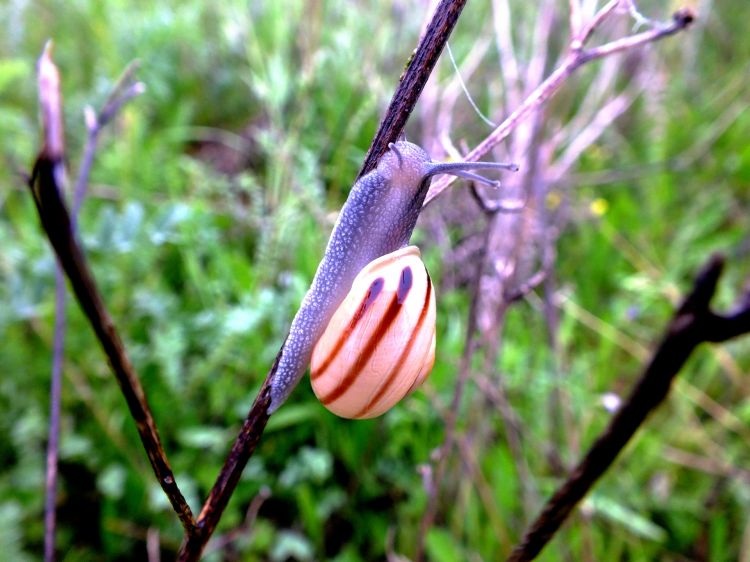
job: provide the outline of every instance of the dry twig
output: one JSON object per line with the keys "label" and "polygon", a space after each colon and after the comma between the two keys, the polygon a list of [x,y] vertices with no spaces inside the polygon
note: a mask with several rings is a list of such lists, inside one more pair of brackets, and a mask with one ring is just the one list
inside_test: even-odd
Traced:
{"label": "dry twig", "polygon": [[187,532],[193,528],[195,523],[190,509],[178,487],[160,440],[156,426],[139,379],[128,358],[121,339],[107,310],[76,236],[74,225],[66,207],[62,195],[65,182],[64,151],[62,123],[62,108],[59,90],[59,76],[49,49],[45,49],[39,64],[39,91],[44,127],[44,144],[35,164],[29,184],[42,225],[71,284],[77,298],[109,360],[137,427],[138,432],[157,478]]}
{"label": "dry twig", "polygon": [[725,262],[721,256],[712,256],[695,279],[692,290],[674,315],[659,345],[633,390],[602,433],[566,480],[548,501],[540,514],[528,529],[520,543],[510,555],[507,562],[519,562],[533,560],[552,537],[577,504],[612,463],[647,417],[668,395],[672,382],[696,347],[703,342],[719,343],[750,332],[750,291],[745,293],[732,313],[724,315],[712,311],[709,307]]}
{"label": "dry twig", "polygon": [[[470,161],[477,160],[502,141],[525,119],[551,97],[565,82],[574,71],[588,62],[654,42],[686,29],[694,20],[694,14],[686,8],[674,13],[671,24],[659,26],[647,31],[610,42],[602,46],[585,49],[585,43],[595,28],[588,25],[581,34],[571,40],[569,55],[557,69],[527,97],[525,101],[516,109],[488,136],[466,155],[465,160]],[[452,183],[453,179],[446,177],[433,182],[424,204],[428,204]],[[619,0],[613,0],[599,11],[594,18],[597,24],[601,23],[614,7],[610,4],[617,4]]]}
{"label": "dry twig", "polygon": [[[60,424],[61,402],[61,382],[64,357],[66,290],[64,271],[58,261],[55,268],[55,320],[52,369],[50,387],[50,407],[48,436],[45,502],[45,561],[50,562],[55,559],[55,544],[57,485],[57,470]],[[122,106],[128,101],[145,90],[141,82],[132,82],[137,65],[132,63],[122,75],[113,89],[103,109],[97,115],[92,108],[86,108],[87,139],[84,158],[81,165],[75,190],[71,221],[74,225],[85,196],[89,175],[96,151],[98,136],[103,127],[116,116]],[[40,60],[40,72],[48,76],[48,84],[43,91],[48,100],[42,100],[42,104],[49,106],[54,102],[49,97],[49,93],[56,90],[59,98],[59,77],[54,67],[50,67],[51,59],[49,55]],[[49,53],[52,44],[48,44],[45,50]],[[62,132],[62,124],[56,126]]]}

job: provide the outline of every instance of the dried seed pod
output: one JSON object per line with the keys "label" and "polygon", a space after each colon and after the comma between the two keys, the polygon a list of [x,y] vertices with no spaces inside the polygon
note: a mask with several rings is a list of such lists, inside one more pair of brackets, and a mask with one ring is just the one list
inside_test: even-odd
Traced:
{"label": "dried seed pod", "polygon": [[313,390],[323,405],[337,415],[348,418],[369,418],[381,415],[422,383],[432,370],[435,354],[435,292],[419,251],[415,246],[408,246],[372,261],[357,275],[348,294],[337,309],[314,349],[311,364],[311,379]]}

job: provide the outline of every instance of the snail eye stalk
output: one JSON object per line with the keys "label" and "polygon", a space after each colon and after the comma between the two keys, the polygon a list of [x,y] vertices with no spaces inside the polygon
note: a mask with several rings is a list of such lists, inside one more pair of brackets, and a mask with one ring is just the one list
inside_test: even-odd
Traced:
{"label": "snail eye stalk", "polygon": [[490,169],[516,172],[520,169],[517,164],[513,163],[480,162],[457,162],[439,163],[431,162],[427,170],[425,177],[440,174],[447,174],[472,180],[487,185],[494,187],[499,186],[500,182],[495,180],[491,180],[473,172],[476,170],[481,170]]}

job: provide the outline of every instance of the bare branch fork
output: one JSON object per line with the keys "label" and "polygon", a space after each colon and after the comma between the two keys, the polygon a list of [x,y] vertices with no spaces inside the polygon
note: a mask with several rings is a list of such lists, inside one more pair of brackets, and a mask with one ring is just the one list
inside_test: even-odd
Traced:
{"label": "bare branch fork", "polygon": [[[563,63],[555,70],[496,128],[481,142],[464,157],[465,161],[473,161],[480,158],[505,139],[518,125],[556,93],[575,70],[588,62],[631,49],[662,39],[685,29],[693,22],[695,15],[688,9],[681,9],[674,13],[671,22],[667,24],[659,24],[647,31],[610,42],[598,47],[585,48],[585,45],[598,26],[600,26],[621,2],[621,0],[610,0],[581,31],[572,30],[569,52]],[[454,180],[445,176],[433,182],[425,200],[425,206],[449,186]]]}
{"label": "bare branch fork", "polygon": [[648,416],[668,395],[672,382],[696,347],[705,342],[719,343],[750,332],[750,289],[742,295],[735,310],[727,315],[711,311],[710,304],[724,265],[724,258],[718,255],[710,258],[696,278],[692,289],[672,318],[660,343],[631,393],[605,429],[566,480],[547,502],[542,511],[526,532],[522,540],[508,558],[508,562],[520,562],[533,560],[552,537],[578,503],[613,462]]}
{"label": "bare branch fork", "polygon": [[[45,135],[43,148],[37,160],[29,183],[43,227],[70,282],[77,299],[106,354],[125,398],[156,476],[185,530],[185,538],[179,556],[179,560],[198,560],[214,530],[249,458],[255,450],[269,418],[269,382],[277,367],[272,366],[246,418],[223,467],[197,519],[193,515],[178,487],[160,440],[156,426],[139,379],[128,358],[120,337],[104,304],[76,236],[75,220],[68,214],[62,195],[64,181],[64,157],[59,77],[47,51],[40,61],[39,85]],[[465,4],[465,0],[442,0],[400,80],[399,85],[368,153],[359,175],[371,170],[390,142],[397,140]],[[473,159],[485,153],[553,94],[572,71],[585,62],[656,40],[686,28],[692,20],[690,12],[678,12],[671,26],[653,30],[596,48],[572,52],[570,59],[539,87],[524,104],[470,154]],[[122,95],[114,105],[107,104],[94,133],[90,126],[91,158],[87,149],[79,181],[80,193],[85,190],[98,130],[128,99],[138,92]],[[581,35],[583,44],[594,27]]]}

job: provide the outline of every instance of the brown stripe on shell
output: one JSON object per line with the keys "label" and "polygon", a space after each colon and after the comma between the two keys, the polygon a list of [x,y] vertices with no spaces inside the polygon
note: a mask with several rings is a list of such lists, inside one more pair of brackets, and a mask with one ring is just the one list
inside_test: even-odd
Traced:
{"label": "brown stripe on shell", "polygon": [[410,352],[416,341],[416,336],[419,333],[428,313],[432,290],[432,284],[428,273],[427,276],[427,289],[424,302],[415,328],[412,332],[391,372],[384,383],[378,389],[376,393],[370,400],[364,408],[355,414],[354,418],[360,418],[366,416],[389,389],[395,381],[400,371],[400,367]]}
{"label": "brown stripe on shell", "polygon": [[398,303],[402,305],[405,301],[412,287],[413,279],[411,268],[407,265],[402,271],[397,292]]}
{"label": "brown stripe on shell", "polygon": [[311,379],[316,379],[327,369],[340,352],[346,342],[367,310],[375,301],[382,291],[385,282],[383,277],[378,277],[371,283],[370,288],[351,319],[347,328],[343,330],[335,344],[332,348],[330,353],[315,372],[311,374]]}
{"label": "brown stripe on shell", "polygon": [[363,367],[369,360],[374,353],[381,340],[395,320],[402,308],[398,302],[396,295],[394,295],[385,312],[382,319],[378,322],[376,328],[357,356],[354,364],[350,367],[337,386],[325,396],[318,396],[319,400],[326,405],[338,399],[354,384],[361,372]]}

